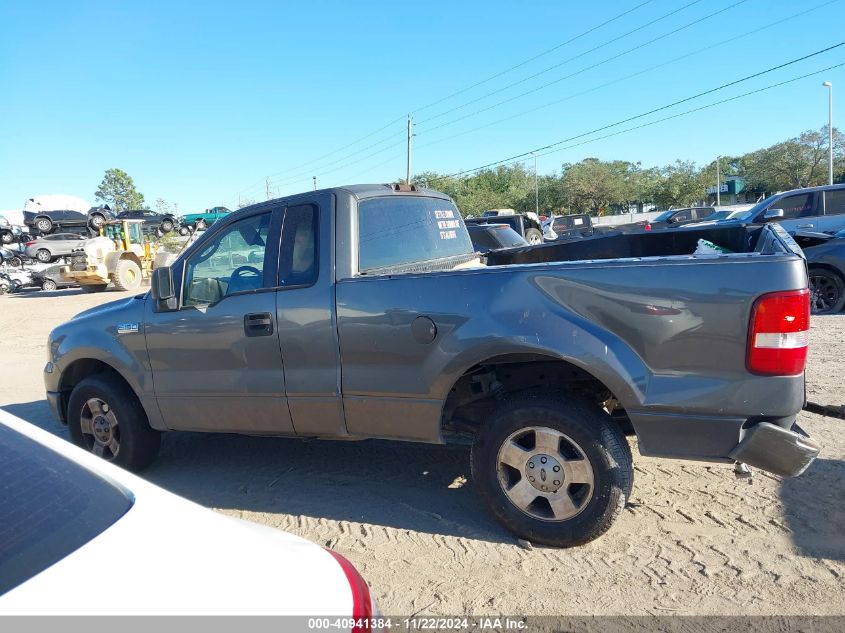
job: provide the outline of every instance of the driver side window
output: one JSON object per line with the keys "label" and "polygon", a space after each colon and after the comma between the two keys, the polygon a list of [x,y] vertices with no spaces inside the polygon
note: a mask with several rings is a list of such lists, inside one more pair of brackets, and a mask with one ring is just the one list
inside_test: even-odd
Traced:
{"label": "driver side window", "polygon": [[190,306],[214,304],[226,296],[239,292],[264,288],[264,272],[267,241],[271,219],[271,212],[243,219],[231,225],[219,233],[187,262],[184,277],[183,306]]}

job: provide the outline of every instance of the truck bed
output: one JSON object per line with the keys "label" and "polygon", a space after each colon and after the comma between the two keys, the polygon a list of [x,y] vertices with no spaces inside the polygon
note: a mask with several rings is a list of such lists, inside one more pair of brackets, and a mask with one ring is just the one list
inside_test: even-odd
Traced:
{"label": "truck bed", "polygon": [[793,252],[799,254],[791,238],[777,225],[758,226],[740,225],[723,227],[704,227],[697,229],[683,229],[597,236],[572,242],[554,243],[532,247],[524,247],[499,251],[489,254],[487,258],[487,266],[497,266],[513,264],[529,264],[571,261],[658,257],[693,255],[700,238],[737,253],[751,253],[768,254]]}

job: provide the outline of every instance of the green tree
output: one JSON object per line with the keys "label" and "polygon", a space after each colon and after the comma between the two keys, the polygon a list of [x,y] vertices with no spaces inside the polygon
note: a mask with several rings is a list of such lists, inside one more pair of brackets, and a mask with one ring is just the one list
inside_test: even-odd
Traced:
{"label": "green tree", "polygon": [[660,207],[666,208],[688,206],[704,199],[706,189],[701,171],[697,169],[693,162],[677,160],[674,164],[667,166],[661,170],[661,177],[657,183],[654,192],[654,202]]}
{"label": "green tree", "polygon": [[562,182],[564,193],[574,211],[582,212],[589,211],[598,215],[604,215],[611,205],[621,205],[626,199],[626,183],[625,179],[629,163],[622,161],[605,162],[595,158],[587,158],[577,164],[563,164]]}
{"label": "green tree", "polygon": [[121,169],[112,168],[105,171],[104,177],[95,194],[96,199],[109,204],[115,211],[122,211],[130,209],[144,209],[144,196],[136,190],[133,179]]}

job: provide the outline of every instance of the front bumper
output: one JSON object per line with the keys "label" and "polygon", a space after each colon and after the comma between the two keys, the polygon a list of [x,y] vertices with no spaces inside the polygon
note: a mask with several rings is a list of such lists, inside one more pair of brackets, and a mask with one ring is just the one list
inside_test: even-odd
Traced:
{"label": "front bumper", "polygon": [[793,477],[802,474],[817,456],[821,448],[819,444],[804,434],[782,428],[771,423],[761,422],[749,429],[742,440],[729,455],[732,459],[784,477]]}
{"label": "front bumper", "polygon": [[61,403],[61,392],[46,391],[46,399],[49,407],[55,418],[63,424],[66,424]]}

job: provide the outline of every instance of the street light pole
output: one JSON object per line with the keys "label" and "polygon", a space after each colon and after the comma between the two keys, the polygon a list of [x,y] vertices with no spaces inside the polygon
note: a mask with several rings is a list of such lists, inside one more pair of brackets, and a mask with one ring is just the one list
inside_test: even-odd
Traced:
{"label": "street light pole", "polygon": [[716,207],[720,206],[720,190],[721,186],[720,179],[720,165],[719,161],[720,157],[718,155],[716,161],[716,174],[717,178],[716,191]]}
{"label": "street light pole", "polygon": [[536,153],[532,152],[534,159],[534,169],[535,191],[535,211],[539,217],[539,202],[538,185],[537,162],[537,157]]}
{"label": "street light pole", "polygon": [[829,96],[829,119],[828,123],[829,139],[829,184],[833,185],[833,135],[832,112],[832,83],[829,81],[825,81],[822,85],[828,88]]}

